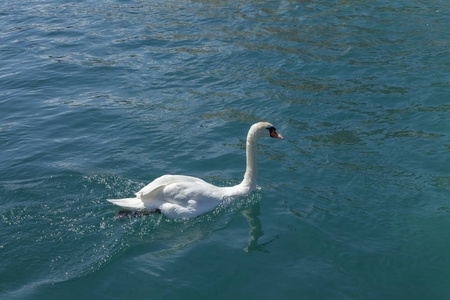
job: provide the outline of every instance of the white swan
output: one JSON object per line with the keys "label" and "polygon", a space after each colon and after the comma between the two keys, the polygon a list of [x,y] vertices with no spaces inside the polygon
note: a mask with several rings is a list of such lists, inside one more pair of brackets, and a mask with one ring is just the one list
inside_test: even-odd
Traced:
{"label": "white swan", "polygon": [[246,150],[246,170],[243,181],[238,185],[230,187],[218,187],[208,183],[199,178],[181,175],[166,175],[159,177],[136,193],[136,198],[114,199],[106,199],[112,203],[127,209],[136,210],[149,209],[155,212],[162,213],[170,218],[192,218],[211,210],[218,206],[220,202],[226,199],[230,199],[235,196],[245,196],[256,188],[257,172],[257,139],[263,137],[273,137],[279,139],[284,139],[281,135],[277,133],[272,124],[265,122],[260,122],[251,126],[247,135]]}

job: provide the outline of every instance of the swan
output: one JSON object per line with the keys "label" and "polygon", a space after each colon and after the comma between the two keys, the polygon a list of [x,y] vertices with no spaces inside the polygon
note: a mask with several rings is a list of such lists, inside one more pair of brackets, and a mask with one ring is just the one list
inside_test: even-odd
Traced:
{"label": "swan", "polygon": [[260,122],[252,125],[249,130],[246,143],[246,170],[242,182],[236,186],[226,187],[218,187],[206,182],[199,178],[182,175],[164,175],[154,180],[135,194],[136,198],[114,199],[108,199],[106,200],[125,209],[136,210],[142,210],[147,209],[154,213],[163,213],[167,218],[180,219],[194,218],[217,207],[222,201],[233,199],[233,197],[244,196],[256,189],[257,171],[257,142],[259,138],[266,137],[271,137],[283,140],[281,135],[277,133],[273,125],[266,122]]}

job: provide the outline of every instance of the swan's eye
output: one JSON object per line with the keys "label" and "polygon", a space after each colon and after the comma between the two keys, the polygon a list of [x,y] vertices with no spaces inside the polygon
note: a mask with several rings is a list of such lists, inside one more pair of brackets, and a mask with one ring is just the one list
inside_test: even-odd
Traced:
{"label": "swan's eye", "polygon": [[269,132],[272,137],[273,132],[277,132],[276,131],[275,127],[269,127],[271,128],[267,128],[267,129]]}

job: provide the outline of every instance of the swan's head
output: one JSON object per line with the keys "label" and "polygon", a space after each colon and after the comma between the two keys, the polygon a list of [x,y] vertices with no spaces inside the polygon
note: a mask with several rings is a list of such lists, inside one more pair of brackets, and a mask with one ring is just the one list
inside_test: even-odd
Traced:
{"label": "swan's head", "polygon": [[277,133],[275,127],[271,124],[267,122],[260,122],[253,125],[252,125],[249,131],[249,137],[252,136],[257,138],[266,137],[271,137],[279,139],[284,139],[281,135]]}

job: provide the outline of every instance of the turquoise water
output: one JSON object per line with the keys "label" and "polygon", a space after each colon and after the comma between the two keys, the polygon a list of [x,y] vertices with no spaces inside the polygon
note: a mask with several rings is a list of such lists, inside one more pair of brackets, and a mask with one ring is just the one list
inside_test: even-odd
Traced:
{"label": "turquoise water", "polygon": [[[0,7],[0,299],[450,299],[450,137],[450,3],[442,1],[180,1],[62,1],[1,1]],[[245,165],[245,135],[251,124],[258,121],[271,121],[285,140],[262,140],[258,151],[259,189],[248,196],[192,220],[174,221],[159,215],[120,220],[114,218],[119,208],[107,202],[107,198],[127,197],[163,173],[193,175],[222,186],[234,185],[242,179]]]}

